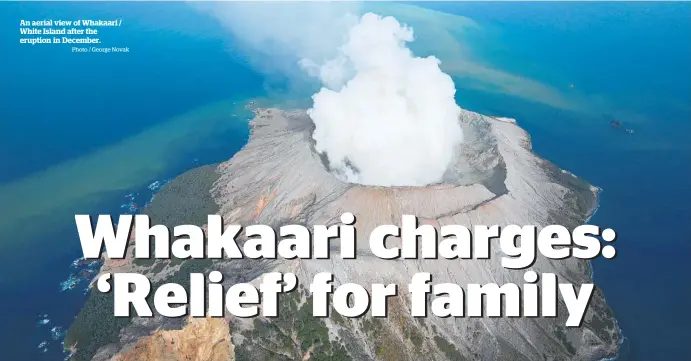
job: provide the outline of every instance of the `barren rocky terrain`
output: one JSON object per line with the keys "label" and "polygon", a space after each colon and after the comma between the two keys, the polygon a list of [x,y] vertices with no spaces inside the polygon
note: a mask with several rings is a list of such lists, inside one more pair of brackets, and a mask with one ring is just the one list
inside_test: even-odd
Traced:
{"label": "barren rocky terrain", "polygon": [[[581,328],[565,328],[565,312],[554,318],[411,318],[406,286],[416,272],[431,272],[435,283],[510,283],[523,284],[523,272],[501,268],[499,250],[488,260],[382,260],[368,253],[367,241],[360,241],[357,260],[342,260],[336,254],[327,260],[176,260],[146,264],[139,261],[105,262],[104,269],[148,273],[154,286],[163,282],[184,282],[190,272],[222,271],[225,285],[241,282],[257,282],[266,271],[294,272],[303,284],[281,298],[279,318],[191,320],[156,317],[112,320],[112,298],[92,290],[86,306],[70,329],[65,345],[77,347],[76,360],[422,360],[598,360],[616,355],[620,337],[615,319],[597,287]],[[337,224],[343,211],[356,214],[359,239],[366,239],[373,228],[381,224],[397,224],[403,214],[416,214],[422,222],[437,227],[448,224],[464,225],[559,224],[574,227],[585,222],[596,208],[599,189],[532,153],[530,136],[512,120],[489,117],[463,110],[459,120],[466,138],[441,182],[423,187],[381,187],[344,183],[330,172],[327,158],[315,152],[311,134],[315,127],[303,110],[258,109],[252,122],[249,143],[228,162],[187,173],[165,186],[145,212],[168,225],[199,223],[211,207],[230,224],[266,224],[278,227],[284,224]],[[389,317],[347,319],[332,311],[329,319],[312,318],[308,286],[315,273],[332,271],[336,283],[398,283],[401,294],[389,301]],[[556,261],[538,257],[532,270],[557,274],[560,280],[576,284],[592,283],[590,263],[575,258]],[[188,207],[191,198],[205,206]],[[84,330],[91,325],[100,325],[92,333]]]}

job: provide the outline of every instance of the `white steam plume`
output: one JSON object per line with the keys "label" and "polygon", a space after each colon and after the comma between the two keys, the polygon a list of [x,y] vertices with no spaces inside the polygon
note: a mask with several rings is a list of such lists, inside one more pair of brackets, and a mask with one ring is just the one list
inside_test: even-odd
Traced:
{"label": "white steam plume", "polygon": [[297,84],[303,81],[306,74],[320,80],[324,87],[313,96],[313,107],[308,111],[316,126],[314,137],[318,151],[326,153],[332,170],[345,181],[373,185],[424,185],[440,181],[453,156],[454,147],[461,142],[463,137],[458,120],[460,109],[454,101],[455,88],[452,79],[440,70],[438,58],[416,58],[405,44],[413,40],[413,31],[392,17],[382,17],[369,13],[361,17],[355,16],[360,10],[358,3],[218,3],[209,3],[192,3],[195,7],[210,14],[235,35],[234,46],[239,42],[244,54],[255,68],[270,76],[277,75],[287,77]]}
{"label": "white steam plume", "polygon": [[315,124],[314,136],[317,151],[326,153],[331,167],[346,181],[370,185],[397,186],[425,185],[440,181],[452,158],[455,146],[462,141],[463,135],[459,123],[460,109],[454,100],[455,88],[452,79],[439,69],[439,60],[434,57],[418,58],[406,47],[406,42],[413,41],[413,30],[402,25],[393,17],[382,17],[368,12],[350,29],[346,41],[340,49],[339,56],[320,67],[318,74],[326,87],[313,96],[314,105],[308,112]]}

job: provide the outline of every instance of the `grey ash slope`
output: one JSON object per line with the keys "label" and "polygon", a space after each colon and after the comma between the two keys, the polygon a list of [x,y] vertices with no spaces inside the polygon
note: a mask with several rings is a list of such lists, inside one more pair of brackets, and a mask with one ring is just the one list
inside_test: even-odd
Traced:
{"label": "grey ash slope", "polygon": [[[512,122],[463,111],[460,120],[467,139],[441,183],[424,187],[375,187],[344,183],[329,172],[322,157],[314,151],[311,136],[313,125],[304,111],[285,112],[275,109],[261,109],[250,123],[252,130],[248,144],[230,160],[217,168],[220,176],[212,191],[226,222],[241,224],[333,224],[344,211],[353,212],[357,218],[359,255],[357,260],[298,260],[278,262],[275,269],[294,272],[307,284],[317,272],[331,271],[337,283],[398,283],[401,295],[389,307],[391,318],[352,320],[332,315],[330,319],[318,321],[302,334],[316,339],[301,345],[285,335],[292,333],[304,305],[306,293],[284,305],[292,318],[284,322],[240,321],[232,326],[238,359],[297,359],[309,350],[313,359],[400,360],[418,360],[423,357],[434,360],[596,360],[616,355],[620,337],[614,318],[601,293],[596,290],[582,328],[565,329],[565,311],[556,318],[442,318],[412,319],[408,315],[405,286],[416,272],[431,272],[435,283],[523,283],[523,272],[501,268],[498,246],[490,260],[415,260],[385,261],[368,254],[367,237],[374,227],[381,224],[397,224],[402,214],[415,214],[425,223],[434,225],[459,224],[470,227],[474,224],[535,224],[542,226],[555,223],[573,226],[583,223],[597,207],[597,188],[535,155],[528,134]],[[533,267],[536,272],[555,272],[561,281],[579,284],[592,282],[589,262],[573,259],[557,261],[539,258]]]}

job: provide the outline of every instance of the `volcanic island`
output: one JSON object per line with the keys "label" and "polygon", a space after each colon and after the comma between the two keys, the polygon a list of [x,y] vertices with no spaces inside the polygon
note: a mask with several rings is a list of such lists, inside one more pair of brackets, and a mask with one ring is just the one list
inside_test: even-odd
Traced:
{"label": "volcanic island", "polygon": [[[359,242],[357,259],[293,259],[148,260],[134,259],[132,244],[125,260],[105,259],[101,272],[132,272],[144,274],[152,281],[152,292],[163,283],[173,282],[189,287],[189,273],[221,271],[225,287],[242,282],[257,284],[266,272],[293,272],[301,282],[295,290],[279,297],[279,317],[167,318],[162,316],[114,318],[112,293],[102,293],[92,287],[85,305],[65,336],[65,347],[73,350],[72,360],[115,361],[189,360],[202,361],[263,360],[499,360],[522,361],[549,360],[600,360],[616,357],[622,337],[613,314],[601,291],[596,287],[581,327],[565,328],[566,312],[552,318],[441,317],[412,318],[405,290],[389,300],[387,318],[345,318],[332,310],[327,318],[313,318],[308,284],[318,272],[332,272],[336,285],[350,283],[363,285],[396,283],[402,291],[417,272],[430,272],[435,283],[522,284],[524,274],[501,267],[499,250],[488,259],[459,260],[443,259],[415,259],[383,260],[368,253],[367,242]],[[305,110],[254,109],[250,137],[245,147],[226,162],[192,169],[166,184],[142,213],[149,215],[153,224],[204,226],[208,214],[220,214],[227,224],[263,224],[277,227],[288,224],[313,225],[336,225],[344,211],[356,215],[358,238],[363,239],[378,225],[399,223],[403,214],[417,215],[421,223],[439,227],[453,223],[469,228],[475,225],[562,225],[572,229],[588,220],[597,208],[600,189],[532,153],[531,137],[510,118],[494,118],[462,109],[458,121],[465,135],[441,181],[425,186],[372,186],[345,182],[329,168],[328,155],[317,153],[312,135],[316,127]],[[550,260],[539,255],[531,269],[539,273],[552,273],[575,286],[593,282],[590,262],[578,259]]]}

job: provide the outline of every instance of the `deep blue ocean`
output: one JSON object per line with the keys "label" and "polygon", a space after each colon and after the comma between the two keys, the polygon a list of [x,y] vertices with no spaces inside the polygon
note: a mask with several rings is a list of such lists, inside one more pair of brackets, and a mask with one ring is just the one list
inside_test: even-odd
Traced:
{"label": "deep blue ocean", "polygon": [[[83,280],[70,289],[70,275],[81,271],[69,265],[82,253],[72,222],[74,213],[120,213],[144,205],[158,185],[191,167],[229,159],[246,142],[248,114],[241,109],[247,100],[272,94],[277,82],[262,75],[230,51],[233,39],[216,23],[182,3],[0,3],[0,224],[0,302],[3,316],[0,333],[4,361],[63,360],[59,336],[80,309],[86,284]],[[618,231],[616,260],[594,260],[595,282],[604,291],[625,337],[620,361],[685,361],[691,354],[689,256],[691,252],[691,101],[691,3],[426,3],[421,6],[467,17],[481,25],[484,31],[468,35],[466,40],[475,58],[497,69],[542,83],[573,101],[571,107],[558,107],[541,101],[468,85],[457,77],[457,101],[462,107],[490,115],[513,117],[531,134],[535,152],[603,189],[600,208],[591,222]],[[18,21],[51,18],[123,18],[123,27],[103,30],[101,37],[110,45],[131,47],[129,54],[73,54],[63,47],[19,45]],[[628,134],[609,125],[612,116],[636,132]],[[41,212],[25,211],[27,206]]]}

